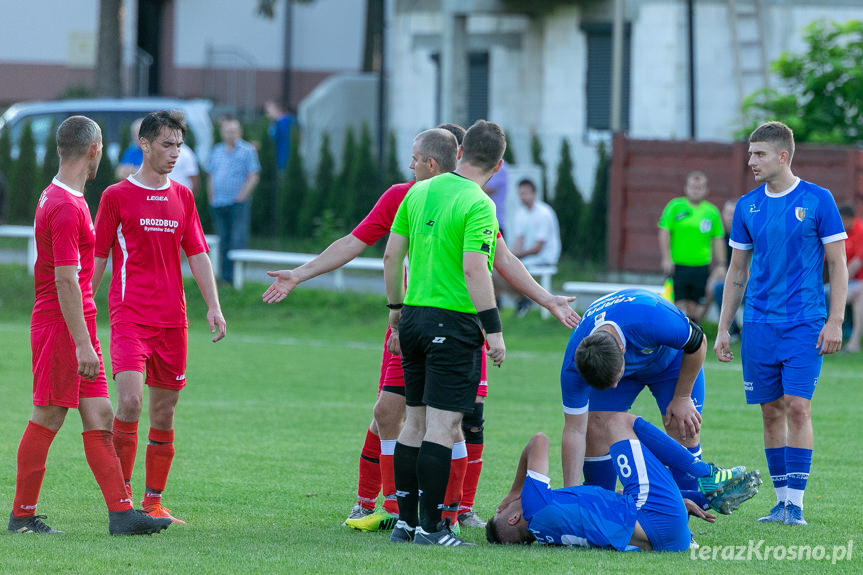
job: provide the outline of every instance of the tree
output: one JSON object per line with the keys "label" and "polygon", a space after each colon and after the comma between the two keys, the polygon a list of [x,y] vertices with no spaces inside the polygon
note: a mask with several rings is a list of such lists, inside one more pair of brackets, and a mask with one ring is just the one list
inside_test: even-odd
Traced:
{"label": "tree", "polygon": [[[297,232],[297,225],[301,209],[307,194],[308,186],[303,165],[302,155],[298,153],[291,153],[289,157],[284,177],[279,188],[279,196],[282,202],[280,209],[283,228],[279,231],[286,236],[295,236]],[[300,150],[300,132],[297,125],[293,124],[291,131],[291,137],[290,146],[292,150]]]}
{"label": "tree", "polygon": [[561,143],[560,160],[557,170],[557,180],[555,186],[555,196],[551,205],[559,218],[562,252],[577,258],[582,256],[581,233],[583,206],[583,198],[576,185],[573,176],[574,168],[568,140],[564,138]]}
{"label": "tree", "polygon": [[349,125],[346,130],[342,154],[342,168],[337,179],[337,184],[333,194],[329,195],[327,206],[334,214],[349,217],[353,209],[354,201],[352,192],[354,185],[352,178],[354,174],[353,165],[355,161],[356,153],[356,142],[353,127]]}
{"label": "tree", "polygon": [[59,156],[57,153],[56,128],[53,124],[47,134],[45,145],[45,152],[42,164],[42,172],[41,181],[47,185],[56,175],[59,169]]}
{"label": "tree", "polygon": [[399,156],[396,139],[394,132],[391,129],[388,134],[387,143],[387,152],[384,179],[384,186],[388,187],[401,182],[405,182],[404,177],[399,165]]}
{"label": "tree", "polygon": [[356,155],[352,167],[352,173],[350,177],[353,186],[346,191],[353,196],[353,207],[352,212],[348,214],[351,222],[359,222],[373,206],[380,195],[378,172],[378,165],[373,156],[370,132],[367,123],[363,122],[360,134],[360,140],[356,150]]}
{"label": "tree", "polygon": [[12,166],[7,193],[9,195],[7,219],[12,224],[32,224],[36,205],[41,189],[37,180],[40,173],[37,168],[37,164],[34,139],[31,126],[28,122],[23,129],[19,143],[19,156]]}
{"label": "tree", "polygon": [[319,230],[328,217],[331,221],[334,213],[326,208],[328,199],[333,192],[335,180],[335,162],[331,152],[328,132],[323,132],[318,165],[313,189],[307,195],[303,205],[298,224],[298,229],[300,237],[308,237]]}
{"label": "tree", "polygon": [[277,195],[279,182],[275,154],[275,146],[273,140],[269,137],[267,124],[260,129],[259,140],[260,144],[259,157],[261,168],[260,179],[253,197],[251,221],[251,228],[256,235],[274,236],[276,231]]}
{"label": "tree", "polygon": [[581,240],[585,256],[592,261],[599,263],[606,263],[606,244],[609,190],[610,186],[610,159],[605,142],[600,141],[597,151],[598,159],[596,167],[593,192],[590,203],[586,210],[582,229]]}
{"label": "tree", "polygon": [[100,0],[99,25],[97,48],[97,58],[95,74],[96,93],[100,96],[109,97],[122,97],[122,78],[121,74],[122,54],[122,49],[120,31],[120,18],[121,0]]}
{"label": "tree", "polygon": [[[11,176],[11,147],[10,130],[3,130],[0,133],[0,224],[4,224],[9,214],[8,203],[10,200],[10,195],[8,183]],[[5,188],[5,194],[2,193]]]}
{"label": "tree", "polygon": [[543,156],[543,150],[542,143],[536,132],[533,132],[531,136],[531,148],[532,162],[541,167],[541,188],[544,194],[548,192],[546,170],[546,165]]}
{"label": "tree", "polygon": [[115,169],[108,154],[104,152],[95,178],[87,182],[85,186],[85,197],[90,208],[91,214],[94,219],[98,208],[100,199],[103,192],[107,187],[115,183]]}
{"label": "tree", "polygon": [[744,129],[739,135],[745,137],[762,122],[768,120],[782,121],[794,130],[796,141],[844,144],[856,144],[863,136],[863,22],[851,20],[843,23],[815,21],[804,28],[804,40],[809,48],[802,54],[783,53],[771,66],[772,71],[780,77],[784,85],[782,90],[767,88],[748,96],[743,103]]}

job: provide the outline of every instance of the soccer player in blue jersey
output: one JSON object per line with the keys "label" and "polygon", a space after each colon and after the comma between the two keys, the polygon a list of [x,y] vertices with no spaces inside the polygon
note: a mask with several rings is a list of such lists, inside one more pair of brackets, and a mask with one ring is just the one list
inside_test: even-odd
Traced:
{"label": "soccer player in blue jersey", "polygon": [[[829,191],[795,176],[790,169],[795,146],[791,129],[779,122],[767,122],[751,133],[749,141],[749,164],[760,186],[737,200],[729,243],[733,250],[727,274],[714,353],[721,362],[732,361],[728,329],[745,293],[744,324],[741,346],[744,387],[747,404],[761,404],[766,459],[777,496],[777,505],[758,521],[805,525],[802,513],[803,496],[810,469],[813,444],[811,401],[820,373],[823,355],[840,351],[848,280],[844,244],[846,235],[837,206]],[[821,274],[826,259],[831,290],[829,312],[826,307]]]}
{"label": "soccer player in blue jersey", "polygon": [[[681,311],[662,297],[647,290],[627,289],[607,295],[590,305],[569,340],[561,372],[561,387],[565,419],[562,446],[564,486],[580,485],[583,470],[586,483],[614,489],[616,478],[608,450],[611,443],[605,432],[606,421],[618,412],[627,412],[640,392],[647,386],[655,398],[667,433],[697,456],[701,453],[699,437],[705,383],[702,366],[706,351],[703,331]],[[684,473],[674,472],[680,489],[694,489],[694,479]]]}
{"label": "soccer player in blue jersey", "polygon": [[[687,498],[694,496],[705,497],[725,503],[729,512],[754,495],[761,480],[758,471],[746,473],[744,468],[722,469],[696,458],[662,431],[646,421],[629,414],[618,414],[608,419],[608,433],[615,440],[610,449],[614,466],[623,486],[623,493],[618,493],[591,485],[575,486],[552,490],[549,485],[549,446],[547,437],[541,433],[534,435],[522,452],[512,486],[486,527],[487,540],[492,543],[528,543],[611,548],[618,550],[684,551],[690,547],[691,535],[688,525],[688,513],[713,523],[715,517]],[[679,490],[666,466],[697,476],[698,490],[695,494]]]}

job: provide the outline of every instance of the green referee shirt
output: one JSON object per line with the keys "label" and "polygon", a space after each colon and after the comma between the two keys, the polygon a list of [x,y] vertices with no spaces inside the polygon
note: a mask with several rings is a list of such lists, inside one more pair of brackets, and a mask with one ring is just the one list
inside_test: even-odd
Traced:
{"label": "green referee shirt", "polygon": [[487,255],[489,274],[492,269],[497,231],[497,223],[494,203],[475,182],[454,173],[448,173],[414,184],[400,206],[390,230],[409,239],[408,285],[404,303],[413,306],[434,307],[467,313],[477,313],[468,292],[463,269],[463,252],[479,252]]}
{"label": "green referee shirt", "polygon": [[702,266],[711,264],[711,243],[714,237],[724,237],[724,232],[719,209],[705,200],[694,206],[687,197],[678,197],[668,203],[664,210],[658,223],[658,227],[669,231],[671,258],[675,265],[692,266]]}

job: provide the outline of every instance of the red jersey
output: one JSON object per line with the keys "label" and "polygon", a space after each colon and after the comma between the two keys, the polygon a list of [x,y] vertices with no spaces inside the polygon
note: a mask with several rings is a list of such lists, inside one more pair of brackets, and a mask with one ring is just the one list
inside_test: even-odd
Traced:
{"label": "red jersey", "polygon": [[368,215],[360,222],[352,232],[353,235],[368,245],[372,245],[385,235],[388,234],[398,208],[415,181],[393,185],[384,192]]}
{"label": "red jersey", "polygon": [[31,319],[31,326],[36,326],[64,319],[60,307],[55,279],[55,266],[77,265],[78,282],[82,293],[84,317],[88,319],[94,318],[97,312],[93,297],[91,282],[94,270],[94,229],[89,210],[82,193],[68,187],[55,178],[41,194],[35,213],[35,237],[37,256],[34,269],[35,301]]}
{"label": "red jersey", "polygon": [[149,188],[131,177],[107,188],[102,195],[96,219],[96,233],[95,256],[105,258],[113,248],[113,273],[108,298],[111,324],[121,321],[156,327],[187,327],[185,295],[183,289],[180,248],[184,251],[187,257],[209,251],[191,192],[188,188],[169,179],[165,185],[157,189]]}
{"label": "red jersey", "polygon": [[[859,218],[855,218],[851,229],[847,233],[848,237],[845,241],[846,257],[848,263],[854,259],[863,259],[863,222]],[[863,269],[862,267],[852,279],[863,280]]]}

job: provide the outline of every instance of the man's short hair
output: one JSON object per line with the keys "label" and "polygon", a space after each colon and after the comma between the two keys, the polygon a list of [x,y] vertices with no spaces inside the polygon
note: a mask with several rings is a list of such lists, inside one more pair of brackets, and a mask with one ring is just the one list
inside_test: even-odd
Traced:
{"label": "man's short hair", "polygon": [[692,180],[700,180],[707,181],[707,175],[702,171],[696,170],[690,172],[687,176],[686,181],[688,182]]}
{"label": "man's short hair", "polygon": [[495,168],[502,158],[506,148],[506,138],[504,132],[498,124],[484,120],[477,120],[466,132],[463,142],[463,161],[483,170],[489,172]]}
{"label": "man's short hair", "polygon": [[418,145],[418,152],[424,161],[429,158],[434,159],[443,173],[453,171],[456,167],[456,160],[458,145],[455,135],[446,129],[434,128],[420,133],[417,137]]}
{"label": "man's short hair", "polygon": [[605,331],[598,331],[583,339],[575,351],[575,364],[578,371],[587,384],[596,389],[600,390],[610,388],[619,381],[620,372],[624,364],[624,355],[617,341],[612,334]]}
{"label": "man's short hair", "polygon": [[179,131],[184,138],[186,133],[186,128],[185,117],[182,111],[178,110],[161,110],[152,112],[145,117],[141,125],[139,133],[139,137],[143,138],[152,143],[161,133],[163,128],[168,128],[171,132]]}
{"label": "man's short hair", "polygon": [[444,123],[437,126],[437,128],[446,130],[453,134],[456,138],[458,145],[462,145],[463,141],[466,131],[463,127],[457,124],[451,123]]}
{"label": "man's short hair", "polygon": [[[492,544],[517,544],[528,545],[532,543],[536,540],[531,537],[525,537],[521,531],[514,527],[507,524],[505,518],[501,515],[495,514],[487,520],[485,529],[487,541]],[[504,521],[504,530],[498,528],[497,520]]]}
{"label": "man's short hair", "polygon": [[795,149],[794,135],[792,129],[783,123],[776,121],[771,121],[761,125],[750,134],[749,142],[765,142],[770,144],[780,151],[784,150],[789,153],[788,164],[790,165]]}
{"label": "man's short hair", "polygon": [[88,151],[91,145],[101,139],[101,131],[97,123],[86,116],[76,115],[68,118],[61,123],[57,129],[56,136],[57,145],[61,158],[73,159],[84,156]]}
{"label": "man's short hair", "polygon": [[517,186],[520,188],[521,186],[525,186],[530,187],[533,192],[536,193],[537,189],[536,185],[532,179],[528,178],[523,178],[518,182]]}
{"label": "man's short hair", "polygon": [[855,207],[851,204],[844,204],[838,207],[840,216],[845,217],[854,218],[856,215]]}

